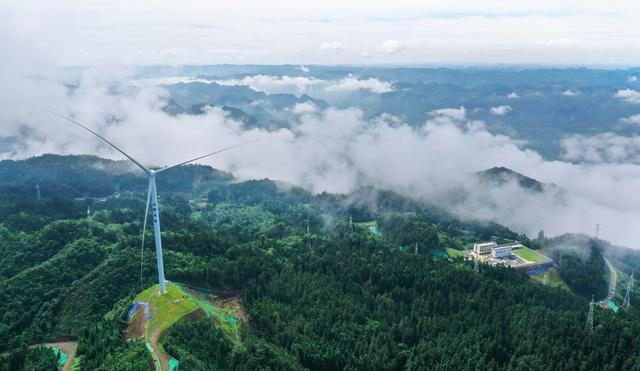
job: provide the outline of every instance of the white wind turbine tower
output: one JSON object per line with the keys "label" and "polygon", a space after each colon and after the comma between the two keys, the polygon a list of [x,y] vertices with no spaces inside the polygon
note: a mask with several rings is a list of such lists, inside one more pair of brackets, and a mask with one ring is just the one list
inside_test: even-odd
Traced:
{"label": "white wind turbine tower", "polygon": [[144,249],[144,243],[146,231],[147,219],[150,202],[152,207],[154,230],[154,235],[156,250],[158,277],[160,288],[160,295],[166,294],[166,282],[164,274],[164,268],[162,248],[160,222],[157,196],[156,175],[167,170],[199,160],[249,143],[255,142],[256,140],[239,144],[221,149],[174,165],[168,166],[155,170],[149,169],[102,136],[89,128],[70,118],[49,110],[45,111],[71,122],[96,136],[119,152],[145,172],[149,178],[149,182],[142,237],[142,249]]}

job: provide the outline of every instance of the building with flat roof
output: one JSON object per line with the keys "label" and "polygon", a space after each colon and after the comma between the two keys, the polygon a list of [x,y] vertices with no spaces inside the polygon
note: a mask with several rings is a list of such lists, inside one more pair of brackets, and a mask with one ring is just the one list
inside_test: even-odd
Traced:
{"label": "building with flat roof", "polygon": [[500,246],[494,247],[491,251],[491,253],[493,258],[502,258],[511,256],[512,252],[512,248],[511,244],[506,246]]}
{"label": "building with flat roof", "polygon": [[475,243],[473,249],[474,252],[479,255],[490,254],[493,248],[497,247],[497,243],[493,241],[489,242],[487,242]]}

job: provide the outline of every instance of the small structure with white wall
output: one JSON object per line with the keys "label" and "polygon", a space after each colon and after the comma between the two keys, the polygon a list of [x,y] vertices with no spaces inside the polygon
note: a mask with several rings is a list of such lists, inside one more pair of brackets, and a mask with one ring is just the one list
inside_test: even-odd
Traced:
{"label": "small structure with white wall", "polygon": [[491,253],[493,248],[497,247],[497,243],[493,241],[489,242],[474,243],[473,251],[477,254],[480,255],[490,254]]}

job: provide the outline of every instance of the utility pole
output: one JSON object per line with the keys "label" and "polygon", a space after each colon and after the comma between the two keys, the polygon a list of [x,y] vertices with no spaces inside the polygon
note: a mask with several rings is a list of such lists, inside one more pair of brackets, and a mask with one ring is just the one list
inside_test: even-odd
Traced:
{"label": "utility pole", "polygon": [[634,277],[632,272],[630,276],[629,280],[627,284],[626,291],[622,307],[628,308],[630,305],[630,295],[633,285]]}
{"label": "utility pole", "polygon": [[592,299],[590,303],[589,304],[589,310],[587,319],[585,323],[585,332],[588,334],[592,334],[594,325],[593,320],[593,312],[595,304],[594,298],[592,294]]}

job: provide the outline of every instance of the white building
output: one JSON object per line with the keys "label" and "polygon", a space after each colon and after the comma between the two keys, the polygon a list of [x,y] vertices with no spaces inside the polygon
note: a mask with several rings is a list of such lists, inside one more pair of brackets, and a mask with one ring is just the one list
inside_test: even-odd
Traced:
{"label": "white building", "polygon": [[491,253],[492,249],[496,247],[497,246],[496,242],[492,241],[491,242],[487,242],[477,243],[474,244],[473,250],[476,254],[481,255],[487,254]]}
{"label": "white building", "polygon": [[492,257],[495,258],[502,258],[510,256],[512,253],[512,245],[511,244],[504,246],[500,246],[494,247],[491,251]]}

